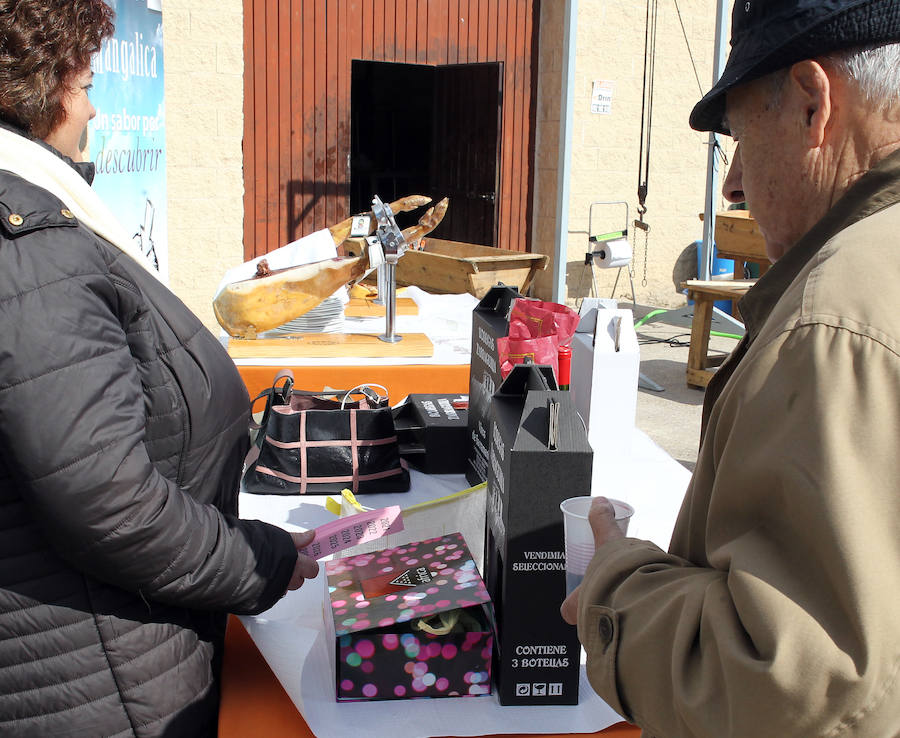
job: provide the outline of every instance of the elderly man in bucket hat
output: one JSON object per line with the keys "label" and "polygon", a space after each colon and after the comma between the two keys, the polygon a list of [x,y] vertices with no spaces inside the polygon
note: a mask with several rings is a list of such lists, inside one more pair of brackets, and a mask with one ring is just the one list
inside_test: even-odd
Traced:
{"label": "elderly man in bucket hat", "polygon": [[654,736],[900,737],[900,2],[889,0],[735,0],[731,53],[720,82],[693,108],[692,127],[729,133],[739,142],[724,188],[727,199],[746,202],[764,234],[772,266],[740,303],[748,332],[706,389],[700,453],[667,554],[647,542],[621,537],[605,499],[596,499],[590,514],[598,549],[580,588],[562,604],[563,617],[578,625],[591,685],[621,714]]}

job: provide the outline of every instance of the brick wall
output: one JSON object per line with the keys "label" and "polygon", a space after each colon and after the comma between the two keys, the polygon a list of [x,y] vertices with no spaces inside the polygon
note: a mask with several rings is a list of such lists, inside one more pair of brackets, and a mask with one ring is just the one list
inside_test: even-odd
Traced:
{"label": "brick wall", "polygon": [[[646,220],[650,225],[645,247],[644,233],[630,227],[636,296],[639,303],[673,307],[685,301],[675,287],[673,269],[682,252],[703,236],[699,214],[704,208],[708,135],[690,130],[687,118],[692,107],[711,84],[715,26],[715,3],[710,0],[678,0],[684,33],[673,1],[658,5],[656,69]],[[573,106],[571,179],[569,184],[567,288],[569,303],[591,290],[591,272],[584,266],[590,202],[594,201],[627,201],[631,221],[636,217],[646,3],[638,0],[579,0]],[[535,251],[553,254],[557,165],[556,141],[559,122],[563,0],[547,0],[542,5],[536,189],[543,206],[535,211]],[[593,229],[604,233],[624,226],[624,207],[594,207]],[[590,112],[592,86],[595,79],[612,82],[611,114],[605,115]],[[596,270],[599,295],[610,296],[617,269]],[[627,300],[632,297],[627,275],[623,268],[615,296]],[[541,297],[549,297],[553,276],[545,272],[537,286]],[[696,77],[688,50],[688,43],[696,66]]]}
{"label": "brick wall", "polygon": [[163,16],[165,71],[168,219],[171,289],[217,334],[219,330],[210,303],[225,270],[242,262],[243,194],[242,154],[243,116],[243,17],[241,0],[165,0]]}
{"label": "brick wall", "polygon": [[[243,261],[242,238],[243,209],[242,146],[243,87],[242,6],[240,0],[166,0],[164,8],[166,123],[168,170],[168,220],[171,287],[210,329],[218,331],[210,302],[225,270]],[[579,0],[573,111],[573,133],[569,212],[567,286],[570,303],[590,289],[590,275],[582,264],[587,249],[588,207],[593,200],[627,200],[634,218],[638,171],[645,4],[642,0]],[[672,270],[680,254],[703,234],[699,218],[705,189],[707,136],[690,130],[687,117],[700,92],[673,1],[659,3],[656,82],[647,219],[651,226],[645,259],[643,233],[638,233],[633,263],[637,300],[645,304],[674,306],[685,302],[673,284]],[[542,1],[535,168],[534,251],[552,254],[555,222],[564,0]],[[716,5],[710,0],[677,0],[702,89],[710,87]],[[593,80],[612,81],[611,115],[589,112]],[[620,209],[596,210],[595,225],[602,230],[618,228],[623,220]],[[616,270],[596,270],[600,295],[610,295]],[[535,293],[548,298],[553,284],[549,270],[537,279]],[[630,289],[624,269],[616,292],[619,299],[630,299]],[[641,284],[646,267],[647,285]]]}

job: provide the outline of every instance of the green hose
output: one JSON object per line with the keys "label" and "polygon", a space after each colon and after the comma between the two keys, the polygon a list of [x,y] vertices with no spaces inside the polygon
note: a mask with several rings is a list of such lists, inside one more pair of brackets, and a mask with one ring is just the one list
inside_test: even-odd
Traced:
{"label": "green hose", "polygon": [[650,312],[642,318],[634,323],[634,327],[637,328],[641,326],[651,318],[669,311],[662,309],[657,309]]}
{"label": "green hose", "polygon": [[[637,329],[653,317],[668,312],[668,310],[662,309],[657,309],[651,311],[641,319],[635,322],[634,327]],[[710,335],[719,337],[730,338],[736,340],[740,340],[742,335],[737,334],[711,330]]]}

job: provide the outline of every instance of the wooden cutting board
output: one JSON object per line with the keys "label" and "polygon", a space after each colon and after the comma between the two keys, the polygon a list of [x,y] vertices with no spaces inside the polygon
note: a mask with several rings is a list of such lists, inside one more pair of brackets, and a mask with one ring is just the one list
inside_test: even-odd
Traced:
{"label": "wooden cutting board", "polygon": [[395,343],[383,342],[377,335],[354,333],[294,333],[275,338],[255,339],[230,338],[227,349],[230,356],[236,359],[259,358],[375,358],[396,357],[417,358],[434,356],[434,346],[424,333],[401,333],[402,339]]}
{"label": "wooden cutting board", "polygon": [[[373,298],[358,297],[352,297],[344,307],[344,315],[347,317],[383,317],[385,314],[385,306],[374,302]],[[418,315],[418,306],[412,298],[397,297],[396,300],[396,315]]]}

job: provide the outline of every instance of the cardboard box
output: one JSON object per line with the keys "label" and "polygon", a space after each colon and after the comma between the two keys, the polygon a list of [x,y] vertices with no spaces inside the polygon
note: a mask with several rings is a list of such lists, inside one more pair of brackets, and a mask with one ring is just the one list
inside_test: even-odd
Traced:
{"label": "cardboard box", "polygon": [[394,422],[400,445],[401,456],[412,466],[427,474],[463,474],[466,467],[468,408],[468,396],[433,394],[410,394],[404,402],[394,408]]}
{"label": "cardboard box", "polygon": [[514,299],[522,296],[512,287],[498,285],[490,289],[473,311],[472,324],[472,345],[470,363],[469,407],[468,424],[466,478],[470,485],[479,484],[487,479],[489,462],[488,453],[491,399],[500,384],[501,378],[497,347],[497,338],[508,336],[509,326],[509,316]]}
{"label": "cardboard box", "polygon": [[598,309],[586,299],[582,306],[582,317],[572,341],[571,393],[588,429],[588,439],[594,451],[593,474],[595,494],[606,494],[612,497],[621,496],[621,491],[608,488],[607,479],[620,479],[621,475],[614,472],[629,461],[635,424],[640,355],[631,309]]}
{"label": "cardboard box", "polygon": [[491,693],[491,660],[494,641],[487,590],[461,534],[454,534],[325,563],[329,606],[325,610],[326,631],[332,643],[331,663],[337,701],[353,701],[482,695]]}
{"label": "cardboard box", "polygon": [[[571,496],[590,495],[592,452],[570,392],[555,390],[556,382],[550,366],[517,365],[493,397],[489,447],[490,463],[487,491],[487,522],[484,575],[494,606],[497,635],[494,663],[495,683],[501,705],[544,704],[578,704],[580,662],[580,647],[575,627],[564,622],[558,610],[566,595],[565,549],[561,502]],[[548,447],[551,400],[558,402],[558,433],[555,450]]]}

